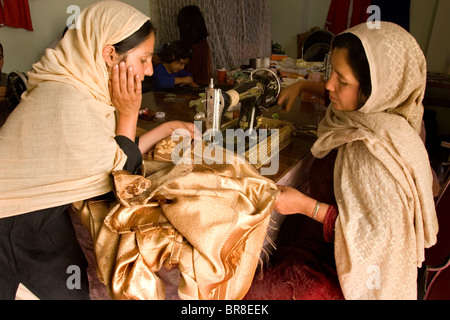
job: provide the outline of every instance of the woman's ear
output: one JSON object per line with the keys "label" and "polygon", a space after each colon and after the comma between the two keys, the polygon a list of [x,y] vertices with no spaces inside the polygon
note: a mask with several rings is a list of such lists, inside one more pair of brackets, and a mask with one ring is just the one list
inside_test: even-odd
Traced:
{"label": "woman's ear", "polygon": [[114,46],[110,45],[108,45],[103,48],[102,53],[103,58],[105,61],[108,68],[112,68],[116,60],[116,54],[117,56]]}

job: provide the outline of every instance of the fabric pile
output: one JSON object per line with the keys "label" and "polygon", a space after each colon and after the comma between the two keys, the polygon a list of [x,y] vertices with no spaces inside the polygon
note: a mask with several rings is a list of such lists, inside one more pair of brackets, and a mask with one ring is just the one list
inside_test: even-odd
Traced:
{"label": "fabric pile", "polygon": [[234,300],[243,298],[249,289],[254,276],[272,210],[279,192],[272,181],[263,177],[249,164],[175,164],[169,161],[156,161],[150,155],[144,162],[143,175],[132,175],[124,171],[114,171],[114,190],[117,200],[112,202],[103,200],[82,202],[75,204],[84,226],[91,232],[97,259],[99,278],[106,286],[113,299],[165,299],[165,287],[157,272],[163,267],[170,269],[177,266],[181,274],[178,292],[181,299]]}

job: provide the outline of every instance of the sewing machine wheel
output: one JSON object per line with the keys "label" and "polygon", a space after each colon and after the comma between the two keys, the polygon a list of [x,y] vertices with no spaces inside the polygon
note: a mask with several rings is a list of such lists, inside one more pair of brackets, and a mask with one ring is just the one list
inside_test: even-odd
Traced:
{"label": "sewing machine wheel", "polygon": [[278,98],[281,90],[281,83],[279,78],[273,70],[267,69],[257,69],[251,73],[251,78],[257,80],[262,80],[267,90],[266,93],[266,102],[264,107],[270,107],[276,104]]}

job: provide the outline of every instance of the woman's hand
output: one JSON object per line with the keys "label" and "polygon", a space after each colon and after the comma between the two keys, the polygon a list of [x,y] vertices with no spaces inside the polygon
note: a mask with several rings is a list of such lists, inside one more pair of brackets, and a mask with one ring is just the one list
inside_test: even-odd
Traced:
{"label": "woman's hand", "polygon": [[[274,209],[279,213],[283,215],[302,214],[312,218],[313,212],[315,207],[318,202],[314,199],[307,196],[295,189],[287,186],[277,186],[281,192],[278,198]],[[317,222],[323,223],[324,220],[329,207],[329,205],[322,202],[318,208],[317,214],[315,218]]]}
{"label": "woman's hand", "polygon": [[192,139],[201,139],[201,133],[199,129],[192,123],[180,121],[170,121],[172,122],[167,122],[166,124],[170,133],[166,136],[171,136],[173,132],[181,134],[188,133],[189,133]]}
{"label": "woman's hand", "polygon": [[282,90],[278,99],[278,104],[280,107],[284,107],[285,112],[289,112],[292,108],[297,98],[300,97],[303,92],[305,92],[323,99],[325,96],[325,82],[317,82],[305,80],[301,80],[296,82],[290,86]]}
{"label": "woman's hand", "polygon": [[109,88],[112,102],[120,115],[128,116],[131,115],[137,115],[141,106],[142,98],[142,84],[139,75],[135,75],[131,66],[127,68],[125,63],[121,62],[120,64],[113,67],[112,74],[109,84]]}
{"label": "woman's hand", "polygon": [[140,137],[139,142],[139,147],[142,154],[146,154],[160,141],[170,136],[174,133],[181,135],[190,135],[191,138],[196,140],[201,139],[201,133],[199,129],[192,123],[180,121],[171,121],[165,123],[146,133]]}
{"label": "woman's hand", "polygon": [[198,84],[196,84],[191,76],[188,76],[184,77],[180,77],[175,79],[175,84],[177,84],[181,86],[187,85],[193,87],[198,87]]}
{"label": "woman's hand", "polygon": [[127,68],[125,63],[121,62],[120,64],[113,67],[112,74],[109,84],[109,89],[112,103],[118,112],[118,119],[116,131],[116,135],[120,135],[125,136],[134,141],[136,133],[136,129],[139,111],[141,107],[142,97],[142,84],[139,75],[134,74],[132,67]]}
{"label": "woman's hand", "polygon": [[288,215],[302,213],[304,212],[303,206],[308,199],[309,198],[299,191],[293,188],[286,186],[277,186],[281,192],[278,198],[274,209],[279,213],[283,215]]}
{"label": "woman's hand", "polygon": [[302,89],[303,83],[303,81],[299,81],[286,88],[283,89],[280,93],[278,100],[278,104],[280,107],[284,107],[284,111],[288,112],[292,109],[293,105],[296,100],[302,93],[303,87]]}

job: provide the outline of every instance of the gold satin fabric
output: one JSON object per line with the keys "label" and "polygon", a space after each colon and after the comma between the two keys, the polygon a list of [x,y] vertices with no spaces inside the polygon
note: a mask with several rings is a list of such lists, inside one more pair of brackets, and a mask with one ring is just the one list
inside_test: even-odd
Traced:
{"label": "gold satin fabric", "polygon": [[259,259],[260,253],[272,210],[279,192],[275,184],[270,180],[263,177],[249,164],[225,164],[221,165],[191,164],[174,165],[170,162],[155,161],[151,158],[144,161],[144,175],[132,175],[123,171],[114,172],[114,188],[118,201],[111,203],[103,201],[91,201],[75,204],[80,213],[81,220],[92,234],[97,259],[99,279],[105,283],[113,299],[165,299],[164,285],[157,273],[163,266],[171,268],[177,265],[181,275],[178,290],[181,299],[224,299],[231,300],[243,298],[250,287]]}

